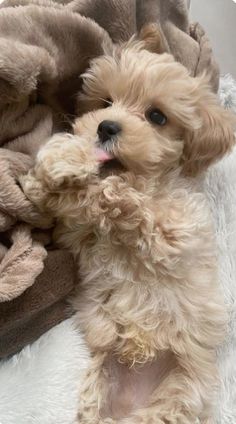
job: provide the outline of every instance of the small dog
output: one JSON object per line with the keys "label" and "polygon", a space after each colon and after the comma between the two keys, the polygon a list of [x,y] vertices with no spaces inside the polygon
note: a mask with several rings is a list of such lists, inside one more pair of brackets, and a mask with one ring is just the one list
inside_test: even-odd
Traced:
{"label": "small dog", "polygon": [[208,87],[205,77],[192,78],[184,67],[175,61],[171,55],[153,53],[153,46],[160,45],[159,32],[152,27],[142,33],[142,40],[135,40],[109,54],[94,60],[84,76],[83,92],[80,97],[81,117],[74,122],[74,135],[63,134],[55,135],[39,152],[34,169],[21,180],[25,193],[40,209],[56,219],[55,238],[59,244],[71,250],[77,259],[82,280],[74,303],[78,325],[83,331],[92,355],[90,368],[86,375],[80,397],[79,424],[117,423],[128,424],[194,424],[199,418],[202,423],[210,422],[218,383],[215,350],[225,335],[227,315],[219,288],[213,225],[205,199],[193,178],[230,150],[234,144],[233,122],[228,112],[222,109]]}

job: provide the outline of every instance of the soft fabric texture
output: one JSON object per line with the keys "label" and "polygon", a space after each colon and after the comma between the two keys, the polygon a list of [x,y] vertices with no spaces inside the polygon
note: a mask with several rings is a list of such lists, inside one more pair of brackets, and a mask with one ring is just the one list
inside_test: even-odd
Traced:
{"label": "soft fabric texture", "polygon": [[[17,228],[15,238],[16,240],[17,234],[21,244],[25,242],[24,250],[20,259],[20,265],[15,266],[7,275],[11,275],[13,286],[16,290],[21,282],[21,289],[24,288],[22,283],[29,280],[30,275],[33,285],[20,296],[9,302],[0,303],[0,358],[19,350],[46,331],[66,318],[70,316],[72,312],[64,295],[72,291],[76,277],[72,257],[69,252],[61,250],[56,250],[49,251],[44,263],[45,267],[34,283],[35,275],[37,276],[39,265],[43,268],[43,264],[40,260],[41,249],[46,257],[46,251],[39,243],[35,242],[35,247],[30,247],[29,256],[24,256],[25,251],[27,252],[27,244],[32,242],[30,237],[26,240]],[[13,245],[19,255],[21,249],[17,242]],[[4,283],[3,271],[0,281]],[[11,252],[11,257],[13,260],[13,255]]]}
{"label": "soft fabric texture", "polygon": [[73,424],[77,412],[78,390],[83,371],[87,366],[89,359],[88,353],[81,336],[74,328],[71,320],[67,320],[54,328],[43,336],[31,346],[27,346],[22,352],[7,361],[1,361],[0,366],[0,420],[1,424]]}
{"label": "soft fabric texture", "polygon": [[[0,302],[4,302],[0,307],[0,316],[4,317],[0,325],[0,333],[4,334],[0,356],[14,353],[26,343],[32,341],[51,326],[67,317],[64,306],[55,310],[52,306],[58,302],[57,287],[59,283],[65,292],[60,294],[60,300],[68,294],[76,283],[74,263],[63,251],[57,253],[52,250],[50,235],[40,234],[34,235],[35,222],[40,222],[40,227],[47,228],[51,224],[46,217],[41,217],[24,196],[17,183],[19,175],[26,172],[32,166],[33,160],[40,146],[56,131],[68,130],[75,114],[77,93],[81,85],[80,75],[89,64],[91,58],[100,55],[115,42],[124,42],[147,22],[158,22],[166,50],[174,54],[177,60],[186,65],[192,75],[199,75],[204,69],[208,74],[214,91],[218,86],[218,70],[207,37],[199,25],[189,26],[187,4],[185,0],[93,0],[77,0],[56,3],[50,0],[5,0],[0,7],[0,165],[2,173],[0,183]],[[13,307],[9,301],[21,295],[30,286],[29,307],[23,298],[17,302],[20,320],[15,314],[11,318]],[[32,308],[39,291],[45,294],[41,298],[41,317],[37,316],[38,311]],[[37,281],[42,287],[35,287],[34,282],[45,266],[44,272]],[[17,227],[20,220],[30,225]],[[23,326],[23,310],[28,324]],[[47,279],[49,275],[53,276],[51,282]],[[7,315],[7,324],[2,324]],[[22,337],[15,337],[16,332]]]}
{"label": "soft fabric texture", "polygon": [[[21,353],[6,361],[2,361],[0,367],[0,424],[74,424],[78,402],[78,394],[81,372],[88,366],[89,356],[84,346],[80,333],[74,330],[72,320],[68,320],[51,330],[31,346],[26,347]],[[225,300],[231,311],[231,317],[228,336],[218,355],[222,383],[216,413],[216,424],[234,424],[236,420],[236,368],[235,364],[236,344],[235,336],[236,332],[236,258],[235,235],[236,221],[235,217],[236,199],[235,187],[236,183],[236,148],[231,155],[225,158],[211,169],[205,181],[205,191],[210,202],[214,218],[219,249],[219,258],[221,282]],[[225,106],[235,108],[236,100],[236,83],[229,75],[221,80],[220,96]]]}
{"label": "soft fabric texture", "polygon": [[182,0],[129,0],[125,1],[121,0],[75,0],[70,2],[68,6],[73,10],[78,11],[83,15],[94,19],[99,25],[107,30],[113,41],[118,42],[125,41],[144,25],[150,22],[158,22],[164,41],[166,51],[172,53],[176,59],[186,66],[190,70],[191,75],[196,76],[206,70],[209,76],[214,91],[217,91],[219,80],[219,72],[218,67],[214,59],[209,41],[202,27],[197,23],[190,26],[189,23],[188,12],[189,2]]}
{"label": "soft fabric texture", "polygon": [[[205,185],[204,190],[210,202],[215,224],[218,247],[220,282],[222,286],[222,290],[229,313],[230,318],[227,337],[223,345],[218,352],[218,362],[220,371],[221,383],[221,389],[219,395],[218,407],[216,411],[216,424],[232,424],[236,423],[236,363],[235,359],[236,355],[236,245],[235,241],[236,223],[236,148],[230,156],[226,157],[211,169],[205,181]],[[220,80],[220,98],[222,103],[226,108],[231,109],[236,113],[236,81],[229,75],[226,76]]]}
{"label": "soft fabric texture", "polygon": [[236,148],[229,157],[224,158],[219,164],[213,167],[206,180],[205,185],[205,191],[210,201],[214,217],[219,251],[219,259],[220,281],[222,285],[222,290],[230,315],[230,320],[227,338],[224,344],[219,350],[218,355],[218,359],[221,381],[221,388],[216,412],[217,424],[232,424],[236,423],[236,363],[235,359],[236,355],[236,245],[235,241],[236,221],[235,211],[236,207]]}

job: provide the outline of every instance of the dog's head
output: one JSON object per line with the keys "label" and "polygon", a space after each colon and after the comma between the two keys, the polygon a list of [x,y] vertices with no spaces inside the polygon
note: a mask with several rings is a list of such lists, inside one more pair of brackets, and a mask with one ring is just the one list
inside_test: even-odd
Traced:
{"label": "dog's head", "polygon": [[194,175],[203,170],[210,164],[222,156],[231,149],[235,140],[233,131],[232,116],[219,105],[216,97],[209,89],[206,76],[198,78],[191,77],[185,67],[175,61],[171,55],[165,53],[157,54],[153,51],[155,45],[161,50],[160,34],[154,27],[144,32],[142,41],[135,40],[120,48],[115,49],[112,54],[108,54],[94,60],[84,76],[83,92],[80,96],[79,101],[81,117],[76,121],[74,128],[75,133],[94,141],[105,154],[100,156],[104,162],[119,163],[127,169],[139,172],[162,172],[177,166],[181,166],[185,174]]}

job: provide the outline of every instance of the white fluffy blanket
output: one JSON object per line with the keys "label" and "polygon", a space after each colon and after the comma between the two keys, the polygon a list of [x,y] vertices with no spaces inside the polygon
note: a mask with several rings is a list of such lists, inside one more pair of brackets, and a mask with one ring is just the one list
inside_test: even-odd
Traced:
{"label": "white fluffy blanket", "polygon": [[[0,424],[73,424],[76,414],[78,390],[81,374],[88,364],[89,356],[80,334],[74,330],[72,321],[68,320],[51,330],[31,346],[26,347],[21,353],[8,360],[0,363]],[[211,169],[205,181],[205,191],[211,204],[215,221],[219,250],[219,258],[221,282],[226,302],[230,308],[231,320],[227,339],[224,345],[219,351],[219,365],[221,374],[222,384],[216,415],[216,424],[236,424],[236,148],[233,153]],[[230,76],[226,76],[221,81],[220,97],[224,105],[233,108],[236,112],[236,84]]]}
{"label": "white fluffy blanket", "polygon": [[70,319],[53,328],[32,345],[24,348],[22,352],[16,355],[7,361],[0,362],[0,424],[73,424],[76,414],[78,398],[78,389],[82,372],[87,366],[89,356],[82,339],[78,333],[73,327],[72,319]]}
{"label": "white fluffy blanket", "polygon": [[[236,147],[231,155],[226,157],[212,168],[208,174],[205,183],[205,192],[210,202],[215,224],[218,246],[220,278],[223,293],[230,312],[230,322],[227,339],[221,348],[218,353],[218,359],[221,377],[221,391],[219,395],[218,407],[216,413],[216,424],[236,424]],[[226,108],[232,108],[236,113],[236,83],[230,75],[226,75],[221,81],[220,90],[220,97],[223,104]]]}

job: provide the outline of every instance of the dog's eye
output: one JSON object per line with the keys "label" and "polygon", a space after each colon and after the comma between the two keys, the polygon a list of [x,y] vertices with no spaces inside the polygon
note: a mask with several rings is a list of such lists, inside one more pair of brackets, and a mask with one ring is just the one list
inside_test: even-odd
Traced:
{"label": "dog's eye", "polygon": [[104,101],[103,107],[106,108],[110,107],[111,106],[113,102],[111,98],[106,98]]}
{"label": "dog's eye", "polygon": [[167,117],[157,108],[153,109],[148,110],[147,114],[146,114],[148,119],[153,123],[158,125],[160,126],[164,126],[167,122]]}

